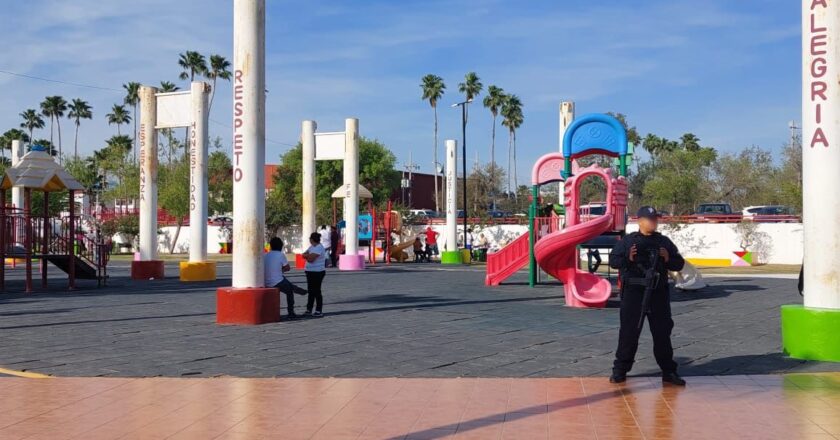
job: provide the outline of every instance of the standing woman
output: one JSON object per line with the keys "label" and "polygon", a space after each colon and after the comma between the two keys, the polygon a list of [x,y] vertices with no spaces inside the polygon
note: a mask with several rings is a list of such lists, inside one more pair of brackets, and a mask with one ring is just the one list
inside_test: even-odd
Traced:
{"label": "standing woman", "polygon": [[[321,243],[321,234],[314,232],[310,235],[310,247],[302,255],[305,260],[305,271],[309,293],[306,310],[304,316],[323,317],[322,313],[323,301],[321,288],[325,273],[326,250]],[[313,314],[313,304],[316,308]]]}

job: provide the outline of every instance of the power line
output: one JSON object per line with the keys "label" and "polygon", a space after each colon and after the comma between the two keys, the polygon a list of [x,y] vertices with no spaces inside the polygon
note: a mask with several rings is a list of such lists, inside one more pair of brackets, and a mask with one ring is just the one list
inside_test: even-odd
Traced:
{"label": "power line", "polygon": [[[298,145],[277,141],[266,138],[266,142],[269,142],[275,144],[291,147],[295,147]],[[209,118],[210,122],[211,122],[217,125],[230,129],[233,129],[230,125],[220,122],[211,118]]]}
{"label": "power line", "polygon": [[4,70],[0,70],[0,73],[20,77],[37,80],[68,85],[79,87],[102,90],[109,91],[122,92],[122,90],[118,89],[85,84],[71,82],[40,77],[18,73]]}

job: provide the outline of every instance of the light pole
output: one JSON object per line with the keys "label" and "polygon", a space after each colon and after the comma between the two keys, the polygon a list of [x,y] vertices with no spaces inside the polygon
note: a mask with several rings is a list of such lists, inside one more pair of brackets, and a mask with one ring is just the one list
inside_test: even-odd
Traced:
{"label": "light pole", "polygon": [[467,247],[468,210],[467,207],[467,184],[466,161],[466,105],[472,102],[472,98],[468,100],[458,103],[452,105],[453,108],[461,106],[462,113],[462,156],[461,154],[462,162],[462,184],[463,214],[464,212],[463,227],[464,247]]}

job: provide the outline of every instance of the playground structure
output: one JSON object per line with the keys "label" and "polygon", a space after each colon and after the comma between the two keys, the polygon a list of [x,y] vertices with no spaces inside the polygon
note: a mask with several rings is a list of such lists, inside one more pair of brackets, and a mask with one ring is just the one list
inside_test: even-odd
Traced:
{"label": "playground structure", "polygon": [[[45,149],[36,145],[22,157],[13,156],[14,163],[3,176],[0,185],[0,200],[5,200],[6,191],[10,189],[21,194],[21,205],[9,207],[0,202],[0,262],[0,290],[5,291],[5,274],[7,257],[15,265],[18,260],[25,266],[25,292],[33,292],[32,262],[37,259],[40,263],[41,287],[48,288],[48,264],[53,264],[68,274],[68,286],[71,290],[75,288],[76,279],[96,279],[100,285],[107,277],[108,248],[106,244],[93,240],[85,235],[81,217],[76,211],[74,194],[84,187],[54,161]],[[68,215],[50,216],[50,194],[68,190]],[[43,192],[42,216],[33,216],[32,190]],[[13,149],[14,153],[23,151],[19,141],[14,141],[18,144]]]}
{"label": "playground structure", "polygon": [[[626,173],[627,169],[628,147],[625,129],[614,117],[601,114],[591,114],[575,120],[564,132],[562,153],[551,153],[539,158],[532,171],[532,201],[529,213],[529,234],[524,234],[496,253],[488,254],[485,284],[493,286],[498,284],[529,264],[529,282],[532,286],[536,283],[538,267],[563,282],[567,306],[578,307],[603,307],[611,295],[612,287],[609,281],[578,268],[579,252],[577,246],[605,233],[622,234],[625,226],[627,195]],[[580,213],[579,187],[588,176],[597,176],[604,181],[606,188],[606,212],[601,216],[582,219]],[[565,224],[561,224],[561,216],[537,217],[540,185],[564,181]],[[601,154],[617,158],[619,176],[613,177],[613,170],[594,165],[586,168],[577,167],[576,160],[592,154]]]}
{"label": "playground structure", "polygon": [[[139,162],[140,172],[139,229],[139,258],[131,262],[131,278],[137,280],[160,279],[164,277],[164,262],[158,259],[158,208],[157,203],[158,129],[190,127],[189,147],[190,151],[190,234],[189,260],[180,262],[180,281],[211,281],[216,279],[216,263],[207,259],[208,173],[207,169],[208,151],[208,100],[210,85],[204,82],[193,81],[189,91],[160,93],[154,87],[142,86],[139,91],[141,111],[139,140],[140,146]],[[234,174],[235,180],[238,174],[235,169]]]}

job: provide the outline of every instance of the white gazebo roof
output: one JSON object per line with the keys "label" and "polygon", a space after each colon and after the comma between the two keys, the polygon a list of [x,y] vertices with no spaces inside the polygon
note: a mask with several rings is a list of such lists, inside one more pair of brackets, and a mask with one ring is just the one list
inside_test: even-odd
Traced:
{"label": "white gazebo roof", "polygon": [[[373,197],[372,193],[366,188],[360,184],[358,186],[358,194],[360,199],[372,199]],[[341,199],[345,198],[345,192],[343,185],[333,192],[332,198],[336,198]]]}
{"label": "white gazebo roof", "polygon": [[7,169],[0,184],[0,188],[7,189],[14,187],[34,189],[47,192],[52,192],[64,190],[84,190],[84,186],[80,184],[77,180],[58,164],[47,152],[37,149],[33,149],[24,155],[16,165]]}

